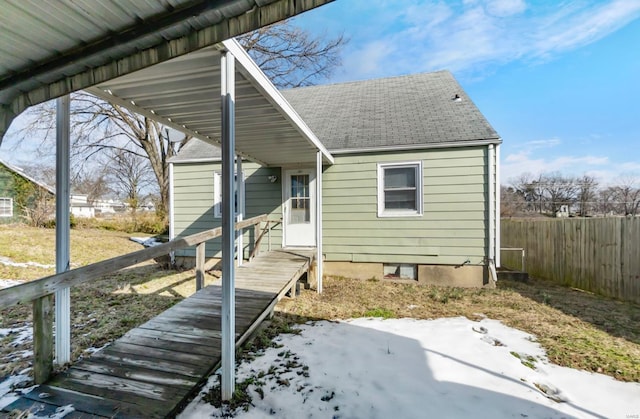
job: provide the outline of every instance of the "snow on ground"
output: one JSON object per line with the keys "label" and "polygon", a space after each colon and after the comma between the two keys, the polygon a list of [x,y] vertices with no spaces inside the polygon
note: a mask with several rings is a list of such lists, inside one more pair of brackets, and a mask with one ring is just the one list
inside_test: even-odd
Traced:
{"label": "snow on ground", "polygon": [[160,240],[159,242],[155,237],[130,237],[129,239],[144,246],[145,247],[151,247],[163,244]]}
{"label": "snow on ground", "polygon": [[36,267],[46,269],[54,268],[56,265],[48,265],[30,261],[26,262],[13,262],[9,257],[0,256],[0,264],[7,266],[27,268],[28,267]]}
{"label": "snow on ground", "polygon": [[[462,317],[431,320],[397,319],[359,319],[336,322],[325,321],[300,326],[300,335],[283,335],[276,339],[282,348],[270,348],[251,362],[245,362],[239,367],[237,382],[252,378],[260,384],[249,385],[253,407],[235,412],[237,418],[409,418],[432,417],[461,418],[555,418],[578,417],[638,418],[640,414],[640,384],[619,382],[610,377],[550,364],[543,350],[532,336],[489,319],[475,322]],[[181,419],[223,417],[226,413],[202,401],[202,393],[179,415]],[[217,383],[217,375],[209,379],[209,387]]]}
{"label": "snow on ground", "polygon": [[12,286],[21,284],[24,281],[9,279],[0,279],[0,289],[12,287]]}

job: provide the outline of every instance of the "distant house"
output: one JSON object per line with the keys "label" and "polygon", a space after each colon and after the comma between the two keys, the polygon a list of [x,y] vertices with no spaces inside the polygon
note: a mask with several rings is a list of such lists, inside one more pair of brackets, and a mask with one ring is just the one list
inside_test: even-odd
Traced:
{"label": "distant house", "polygon": [[[295,89],[280,92],[335,159],[332,165],[325,162],[322,170],[321,225],[325,274],[361,278],[398,279],[447,285],[481,286],[490,282],[491,268],[499,264],[499,136],[448,71]],[[316,218],[315,167],[298,163],[280,167],[266,166],[248,161],[243,164],[244,200],[244,219],[264,213],[281,221],[271,237],[274,247],[313,247],[316,243]],[[220,152],[217,147],[193,138],[170,162],[171,184],[170,220],[173,237],[179,237],[220,226]],[[176,252],[177,261],[186,264],[193,263],[193,251]],[[220,240],[207,246],[208,257],[220,257]]]}
{"label": "distant house", "polygon": [[88,201],[88,195],[71,195],[70,200],[70,212],[74,217],[85,218],[95,218],[95,208],[93,204]]}
{"label": "distant house", "polygon": [[4,161],[0,160],[0,224],[5,224],[19,222],[31,222],[38,224],[47,220],[54,215],[55,207],[55,190],[49,186],[31,177],[18,168]]}

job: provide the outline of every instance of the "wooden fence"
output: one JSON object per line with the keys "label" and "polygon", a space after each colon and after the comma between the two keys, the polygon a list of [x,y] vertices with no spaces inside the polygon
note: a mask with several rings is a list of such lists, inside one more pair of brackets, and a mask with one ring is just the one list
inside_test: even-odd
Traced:
{"label": "wooden fence", "polygon": [[[624,300],[640,303],[640,218],[587,218],[524,220],[502,219],[501,224],[501,247],[523,247],[526,252],[526,270],[531,276],[549,279],[561,284]],[[513,252],[501,252],[501,263],[504,267],[518,269],[521,264],[520,255]]]}

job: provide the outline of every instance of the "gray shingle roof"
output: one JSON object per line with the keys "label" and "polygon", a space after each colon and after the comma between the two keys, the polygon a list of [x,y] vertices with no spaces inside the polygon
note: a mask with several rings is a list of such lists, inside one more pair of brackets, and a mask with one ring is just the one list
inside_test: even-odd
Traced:
{"label": "gray shingle roof", "polygon": [[172,162],[186,162],[207,161],[216,160],[221,157],[221,151],[219,147],[205,142],[196,138],[192,138],[183,146],[177,155],[168,160]]}
{"label": "gray shingle roof", "polygon": [[[448,70],[437,72],[338,84],[316,86],[286,90],[281,92],[329,151],[336,150],[446,143],[498,139],[498,135]],[[452,100],[457,93],[461,101]]]}
{"label": "gray shingle roof", "polygon": [[[281,92],[329,151],[384,148],[398,146],[415,147],[443,144],[483,141],[500,142],[499,136],[448,70],[436,72],[337,84],[315,86],[285,90]],[[214,159],[220,156],[220,149],[198,140],[190,140],[172,162]],[[454,100],[455,95],[459,95],[460,101]]]}

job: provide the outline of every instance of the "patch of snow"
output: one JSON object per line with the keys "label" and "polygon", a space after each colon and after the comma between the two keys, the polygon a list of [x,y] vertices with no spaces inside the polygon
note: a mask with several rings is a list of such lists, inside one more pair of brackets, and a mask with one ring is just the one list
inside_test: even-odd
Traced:
{"label": "patch of snow", "polygon": [[22,372],[16,375],[6,377],[3,381],[0,381],[0,409],[5,407],[12,403],[19,398],[19,393],[13,390],[22,384],[30,381],[30,377],[28,376],[26,372],[22,371]]}
{"label": "patch of snow", "polygon": [[8,288],[17,285],[21,284],[25,281],[10,279],[0,279],[0,289]]}
{"label": "patch of snow", "polygon": [[130,240],[140,244],[144,246],[145,247],[151,247],[163,244],[160,240],[159,242],[155,237],[130,237]]}
{"label": "patch of snow", "polygon": [[26,262],[15,262],[10,259],[6,257],[0,256],[0,264],[7,266],[27,268],[28,267],[36,267],[46,269],[54,268],[56,265],[48,265],[30,261]]}
{"label": "patch of snow", "polygon": [[22,326],[11,328],[4,328],[0,329],[0,339],[11,335],[12,339],[10,345],[16,347],[26,343],[33,340],[33,329],[31,324],[28,323]]}
{"label": "patch of snow", "polygon": [[[619,382],[608,376],[562,367],[549,363],[544,351],[531,335],[504,325],[498,321],[487,319],[477,322],[464,318],[451,318],[432,320],[394,319],[387,320],[366,318],[337,322],[324,321],[300,326],[300,335],[282,335],[276,340],[284,347],[268,349],[252,361],[243,363],[238,367],[237,382],[251,377],[260,383],[248,386],[253,405],[246,411],[239,410],[234,413],[237,418],[293,417],[365,417],[369,418],[440,417],[454,418],[479,417],[503,418],[520,417],[538,418],[585,417],[636,417],[640,412],[640,383]],[[225,417],[228,413],[202,401],[203,394],[218,382],[214,375],[200,394],[180,413],[179,418]],[[523,356],[533,368],[522,363]]]}
{"label": "patch of snow", "polygon": [[102,350],[111,344],[111,342],[107,343],[101,347],[97,348],[93,347],[90,347],[84,350],[85,353],[94,354]]}

